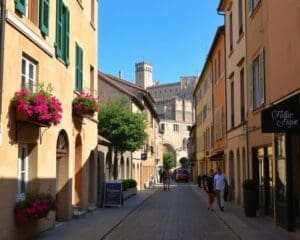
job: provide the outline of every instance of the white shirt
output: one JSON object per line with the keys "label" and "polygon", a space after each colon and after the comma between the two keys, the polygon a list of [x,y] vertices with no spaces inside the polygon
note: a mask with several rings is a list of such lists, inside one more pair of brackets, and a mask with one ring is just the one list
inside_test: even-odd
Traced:
{"label": "white shirt", "polygon": [[222,173],[220,174],[215,174],[214,179],[214,185],[216,190],[224,190],[225,188],[226,182],[226,178],[224,174]]}

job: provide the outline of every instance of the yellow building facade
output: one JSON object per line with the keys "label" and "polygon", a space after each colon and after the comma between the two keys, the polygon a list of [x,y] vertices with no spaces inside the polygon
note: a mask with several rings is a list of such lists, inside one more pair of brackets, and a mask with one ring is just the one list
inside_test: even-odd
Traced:
{"label": "yellow building facade", "polygon": [[[5,13],[4,31],[3,65],[1,109],[0,164],[0,191],[1,197],[0,208],[1,212],[0,221],[1,239],[22,239],[31,237],[39,232],[54,226],[55,221],[62,221],[72,219],[75,207],[85,210],[96,202],[96,156],[95,152],[97,145],[97,115],[85,117],[74,115],[72,109],[72,101],[82,90],[95,94],[97,87],[96,75],[97,61],[97,0],[87,1],[62,0],[52,1],[47,0],[33,1],[6,1],[2,8]],[[60,124],[53,126],[40,125],[29,121],[21,122],[16,120],[15,108],[10,101],[16,92],[20,90],[24,83],[32,86],[33,93],[37,88],[38,84],[52,85],[53,89],[52,94],[60,101],[63,110]],[[24,224],[15,224],[14,208],[17,201],[24,200],[26,192],[50,193],[56,201],[56,210],[49,212],[48,219],[44,218]]]}

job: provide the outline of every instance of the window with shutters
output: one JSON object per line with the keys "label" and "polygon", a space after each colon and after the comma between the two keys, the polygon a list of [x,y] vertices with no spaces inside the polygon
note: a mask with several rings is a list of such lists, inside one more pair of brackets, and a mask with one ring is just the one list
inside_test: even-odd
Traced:
{"label": "window with shutters", "polygon": [[69,29],[70,19],[69,10],[62,0],[57,0],[56,3],[56,37],[55,48],[56,56],[58,57],[65,62],[66,65],[69,65]]}
{"label": "window with shutters", "polygon": [[75,76],[75,89],[78,91],[82,91],[83,89],[83,51],[81,47],[76,42],[76,51],[75,49],[76,55],[76,61]]}
{"label": "window with shutters", "polygon": [[36,84],[36,68],[37,70],[36,63],[24,56],[22,57],[21,70],[21,82],[22,86],[27,86],[31,89],[33,92]]}
{"label": "window with shutters", "polygon": [[265,101],[265,72],[264,55],[264,51],[263,48],[260,52],[259,56],[256,57],[253,61],[250,66],[250,110],[254,110],[262,105]]}
{"label": "window with shutters", "polygon": [[25,145],[20,145],[19,148],[18,158],[17,171],[17,195],[16,197],[18,202],[25,199],[25,194],[27,189],[28,175],[28,147]]}
{"label": "window with shutters", "polygon": [[18,13],[24,16],[25,16],[32,22],[39,27],[41,31],[44,35],[48,35],[49,33],[49,0],[15,0],[15,8]]}

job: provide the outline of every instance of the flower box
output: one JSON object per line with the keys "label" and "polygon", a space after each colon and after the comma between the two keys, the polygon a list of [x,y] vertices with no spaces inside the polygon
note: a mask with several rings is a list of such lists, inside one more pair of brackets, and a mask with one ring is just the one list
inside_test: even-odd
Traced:
{"label": "flower box", "polygon": [[15,220],[17,224],[25,224],[33,221],[39,219],[47,217],[48,213],[52,210],[55,210],[55,203],[54,199],[51,194],[39,193],[27,193],[26,196],[25,200],[17,202],[15,208]]}
{"label": "flower box", "polygon": [[73,110],[74,113],[79,116],[93,116],[95,112],[98,112],[98,98],[95,97],[91,94],[81,91],[73,100],[72,104]]}
{"label": "flower box", "polygon": [[16,92],[12,100],[12,103],[15,108],[16,112],[16,121],[29,121],[44,125],[58,125],[62,117],[62,109],[60,101],[55,97],[51,93],[52,89],[49,84],[45,89],[43,84],[37,86],[37,91],[34,92],[26,88],[21,89],[20,91]]}

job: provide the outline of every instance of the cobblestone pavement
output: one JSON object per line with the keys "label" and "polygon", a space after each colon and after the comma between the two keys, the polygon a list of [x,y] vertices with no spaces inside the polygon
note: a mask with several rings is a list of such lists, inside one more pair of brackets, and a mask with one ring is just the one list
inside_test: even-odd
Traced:
{"label": "cobblestone pavement", "polygon": [[229,240],[233,239],[254,240],[278,240],[299,239],[299,233],[289,233],[278,227],[269,219],[263,217],[251,218],[245,217],[243,209],[232,202],[225,202],[225,212],[220,212],[216,207],[214,212],[207,211],[207,196],[204,190],[195,185],[187,183],[171,185],[171,191],[163,191],[161,185],[155,187],[155,189],[150,189],[139,191],[137,195],[125,201],[123,208],[104,208],[98,209],[94,212],[86,215],[84,218],[59,224],[55,229],[49,230],[39,235],[36,239],[41,240],[128,240],[206,240],[204,239],[212,240],[216,239]]}
{"label": "cobblestone pavement", "polygon": [[108,235],[101,239],[112,240],[179,240],[183,239],[188,240],[196,240],[207,239],[211,240],[218,239],[226,239],[224,240],[238,239],[236,235],[214,214],[208,211],[206,204],[191,188],[193,187],[189,184],[180,184],[171,186],[171,191],[164,191],[161,189],[140,207],[136,210]]}

